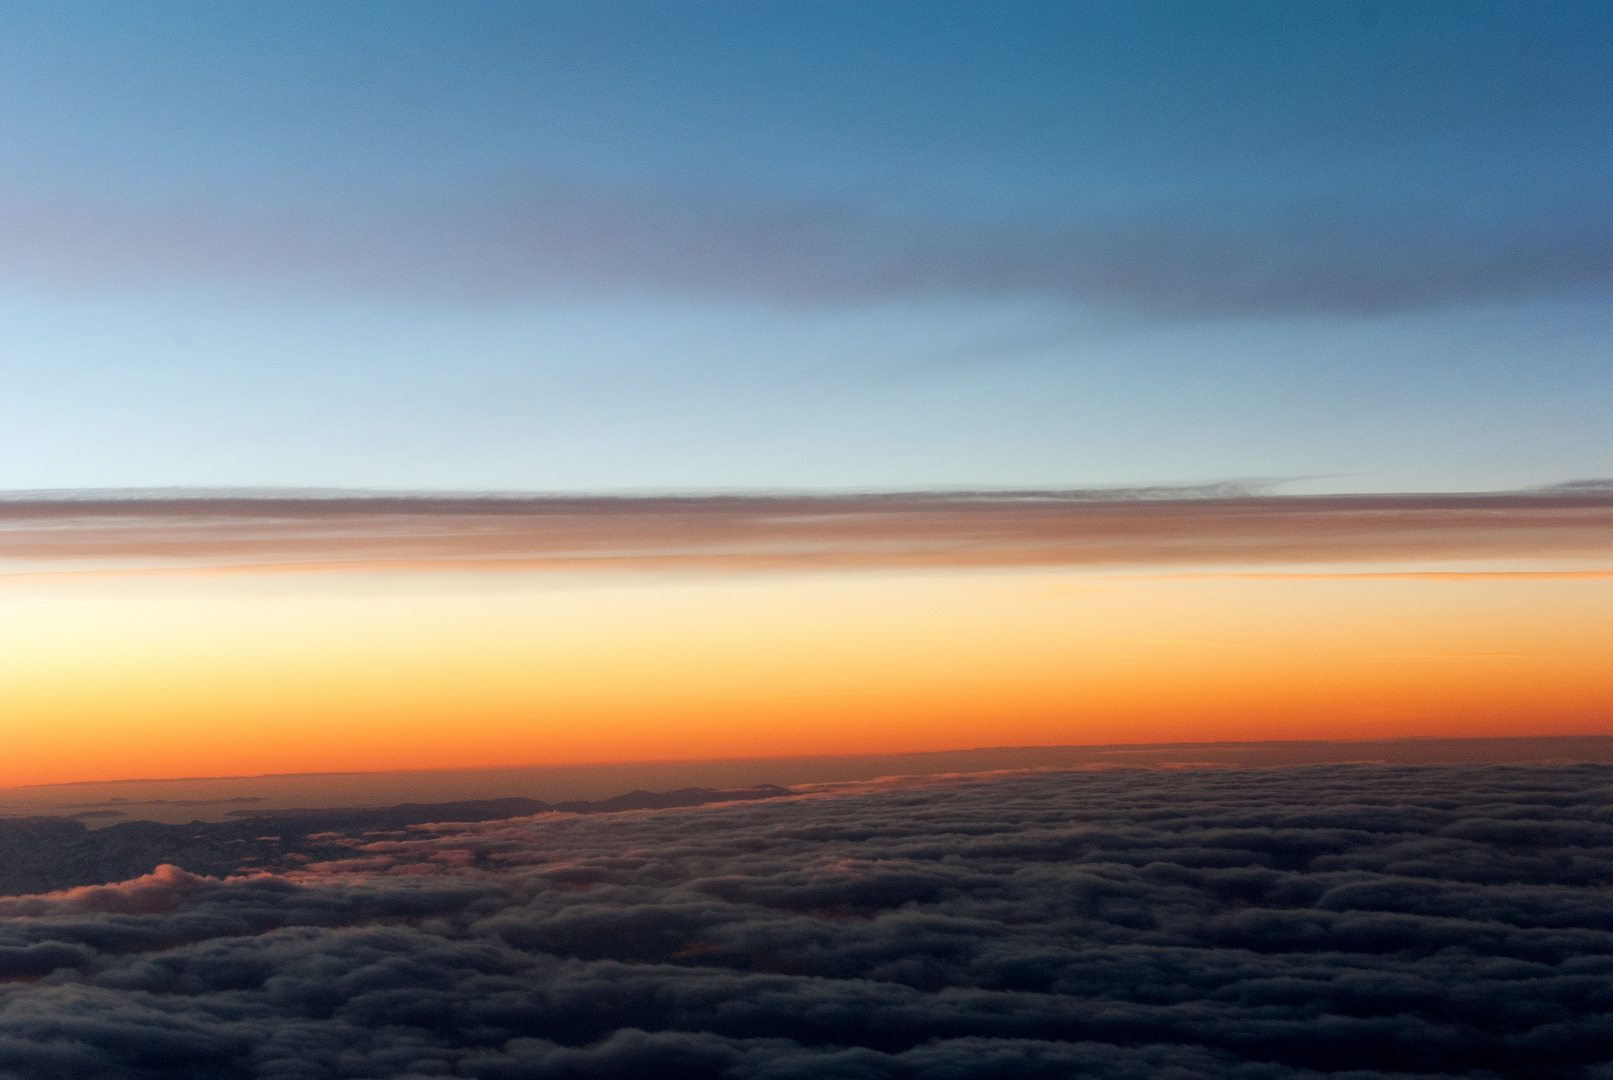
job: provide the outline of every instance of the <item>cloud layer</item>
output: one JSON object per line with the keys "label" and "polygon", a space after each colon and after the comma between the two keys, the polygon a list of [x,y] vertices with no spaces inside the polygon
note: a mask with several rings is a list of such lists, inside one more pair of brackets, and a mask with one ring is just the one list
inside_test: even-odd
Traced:
{"label": "cloud layer", "polygon": [[421,827],[351,838],[350,859],[309,863],[300,873],[211,880],[168,866],[133,881],[0,902],[0,1075],[12,1077],[791,1077],[903,1078],[1026,1077],[1604,1077],[1613,1073],[1613,859],[1613,767],[1324,767],[1303,769],[1067,772],[836,788],[796,799],[673,810]]}
{"label": "cloud layer", "polygon": [[1603,560],[1613,548],[1613,496],[1603,487],[1531,492],[1447,495],[1255,496],[1223,489],[817,496],[645,497],[252,497],[13,499],[0,502],[0,564],[13,570],[118,568],[417,567],[575,569],[770,569],[1033,566],[1127,567],[1576,557]]}

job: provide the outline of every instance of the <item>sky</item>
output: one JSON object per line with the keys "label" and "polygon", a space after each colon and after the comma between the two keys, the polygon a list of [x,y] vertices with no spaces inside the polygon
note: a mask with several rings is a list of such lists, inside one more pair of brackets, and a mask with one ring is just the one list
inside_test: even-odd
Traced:
{"label": "sky", "polygon": [[659,497],[339,496],[50,497],[0,503],[0,667],[10,753],[0,765],[0,785],[146,778],[933,752],[985,747],[1250,740],[1607,735],[1613,686],[1613,492],[1593,487],[1504,494],[1278,496],[1233,490]]}
{"label": "sky", "polygon": [[1605,4],[1269,3],[710,3],[158,3],[8,6],[0,33],[0,302],[7,389],[0,410],[0,490],[193,486],[559,491],[764,488],[1059,487],[1297,477],[1302,490],[1487,490],[1610,475],[1610,324],[1613,16]]}
{"label": "sky", "polygon": [[1368,3],[272,3],[10,4],[0,16],[0,659],[8,755],[0,785],[201,775],[950,750],[975,746],[1236,739],[1613,733],[1608,481],[1613,474],[1613,9],[1602,3]]}

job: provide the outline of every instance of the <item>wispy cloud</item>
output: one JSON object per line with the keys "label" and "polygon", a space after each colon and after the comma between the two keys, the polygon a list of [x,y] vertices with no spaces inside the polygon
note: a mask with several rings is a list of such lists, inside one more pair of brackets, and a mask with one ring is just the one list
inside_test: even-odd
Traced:
{"label": "wispy cloud", "polygon": [[1371,177],[1284,190],[1269,177],[1252,177],[1239,194],[1204,193],[1102,215],[1074,209],[1048,220],[963,221],[934,217],[902,218],[851,202],[730,199],[537,183],[407,204],[387,199],[274,211],[189,204],[159,206],[7,193],[0,199],[0,275],[74,288],[224,280],[328,291],[476,301],[519,301],[537,296],[646,294],[789,303],[854,303],[942,295],[1055,297],[1101,309],[1175,317],[1251,313],[1383,311],[1605,287],[1613,280],[1613,213],[1607,178],[1581,169],[1547,183],[1537,176],[1501,177],[1447,191],[1434,184],[1403,191]]}
{"label": "wispy cloud", "polygon": [[362,569],[784,570],[952,567],[1160,567],[1560,558],[1606,560],[1613,552],[1613,494],[1594,488],[1502,493],[1272,496],[1212,488],[1179,490],[610,497],[199,494],[179,497],[14,497],[0,501],[0,565],[14,573]]}

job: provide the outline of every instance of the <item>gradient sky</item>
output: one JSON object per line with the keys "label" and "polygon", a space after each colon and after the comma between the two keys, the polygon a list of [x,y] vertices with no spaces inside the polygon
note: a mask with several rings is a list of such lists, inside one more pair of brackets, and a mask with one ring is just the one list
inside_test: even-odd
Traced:
{"label": "gradient sky", "polygon": [[[1066,3],[154,2],[12,5],[0,13],[0,401],[0,784],[248,772],[447,767],[1163,740],[1613,733],[1613,400],[1613,3]],[[458,499],[485,492],[570,493],[575,503]],[[353,492],[438,493],[389,504]]]}
{"label": "gradient sky", "polygon": [[977,747],[1234,740],[1613,734],[1613,490],[1587,488],[1517,494],[1290,497],[1213,492],[981,496],[639,498],[59,498],[0,501],[0,718],[6,738],[0,785],[98,779],[930,751]]}
{"label": "gradient sky", "polygon": [[7,4],[0,26],[0,489],[203,486],[544,490],[1124,485],[1301,476],[1293,490],[1482,490],[1612,475],[1613,7],[1605,3],[1369,3],[273,3]]}

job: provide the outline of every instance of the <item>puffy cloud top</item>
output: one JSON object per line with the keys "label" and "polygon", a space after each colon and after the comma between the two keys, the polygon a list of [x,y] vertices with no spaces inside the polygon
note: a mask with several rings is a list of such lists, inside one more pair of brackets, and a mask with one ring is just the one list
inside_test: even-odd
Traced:
{"label": "puffy cloud top", "polygon": [[311,860],[298,872],[215,879],[166,866],[133,881],[2,901],[0,949],[0,1077],[200,1077],[904,1077],[1561,1077],[1613,1075],[1613,808],[1613,767],[1326,766],[1275,770],[1122,770],[960,777],[920,783],[847,785],[764,802],[416,827],[345,837],[344,858]]}

